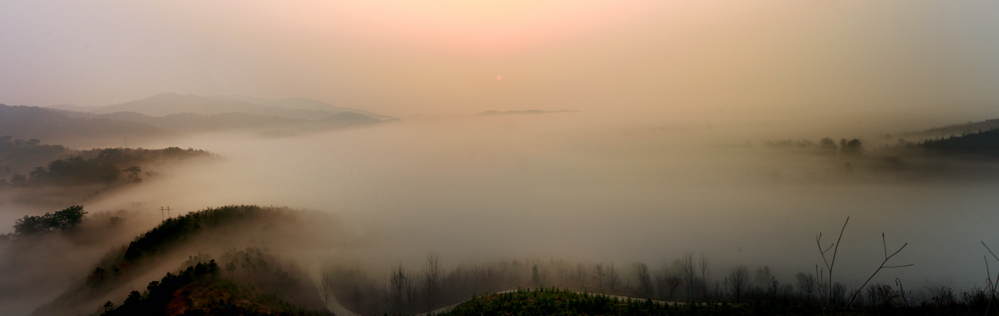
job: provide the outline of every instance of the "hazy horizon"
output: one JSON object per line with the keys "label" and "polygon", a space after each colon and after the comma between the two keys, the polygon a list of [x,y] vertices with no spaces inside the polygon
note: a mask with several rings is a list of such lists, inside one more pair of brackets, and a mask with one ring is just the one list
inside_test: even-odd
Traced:
{"label": "hazy horizon", "polygon": [[392,116],[472,114],[488,110],[613,110],[648,115],[693,115],[736,114],[908,112],[994,114],[999,96],[991,86],[999,79],[999,28],[992,14],[998,5],[984,0],[953,3],[911,1],[807,3],[768,1],[751,3],[654,1],[571,1],[438,2],[430,5],[406,1],[372,1],[360,3],[309,1],[296,3],[175,1],[168,3],[105,2],[100,5],[70,1],[4,1],[0,19],[0,40],[8,45],[0,55],[0,102],[13,105],[57,105],[101,106],[143,98],[157,93],[238,94],[272,98],[308,97],[339,106],[356,107]]}

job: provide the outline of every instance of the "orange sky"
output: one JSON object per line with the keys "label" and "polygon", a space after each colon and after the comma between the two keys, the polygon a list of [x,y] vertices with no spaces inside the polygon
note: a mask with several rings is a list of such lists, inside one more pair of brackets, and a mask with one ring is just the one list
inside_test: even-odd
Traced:
{"label": "orange sky", "polygon": [[396,115],[462,115],[486,110],[573,109],[592,111],[619,110],[663,115],[709,113],[770,113],[917,109],[930,112],[945,105],[978,112],[990,110],[999,98],[993,86],[999,81],[999,4],[987,1],[945,3],[924,1],[748,2],[712,1],[396,1],[177,1],[150,3],[120,0],[95,2],[67,1],[4,1],[0,15],[0,61],[0,103],[36,105],[66,104],[103,105],[136,99],[163,92],[207,94],[243,94],[267,97],[304,97]]}

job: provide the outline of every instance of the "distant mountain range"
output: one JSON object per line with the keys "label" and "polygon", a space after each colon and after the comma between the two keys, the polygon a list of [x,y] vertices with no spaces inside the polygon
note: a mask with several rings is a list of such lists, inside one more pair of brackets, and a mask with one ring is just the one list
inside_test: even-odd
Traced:
{"label": "distant mountain range", "polygon": [[132,112],[152,116],[163,116],[174,114],[186,113],[208,115],[232,113],[240,113],[302,119],[319,119],[346,112],[353,113],[375,118],[381,116],[371,112],[357,109],[337,107],[315,100],[304,98],[276,99],[268,99],[234,95],[228,96],[216,96],[206,97],[190,94],[163,93],[148,98],[95,108],[88,112],[103,114],[122,112]]}
{"label": "distant mountain range", "polygon": [[104,118],[93,115],[83,115],[79,112],[72,112],[38,107],[20,106],[9,106],[0,104],[0,136],[5,135],[26,139],[42,139],[49,143],[54,143],[53,139],[62,140],[71,139],[104,138],[113,137],[117,138],[130,136],[139,137],[164,135],[164,131],[145,124]]}
{"label": "distant mountain range", "polygon": [[240,96],[215,96],[211,97],[166,93],[139,100],[95,108],[86,108],[67,105],[56,106],[62,109],[25,106],[9,106],[0,104],[0,136],[5,135],[26,139],[42,139],[49,143],[81,140],[135,138],[153,137],[194,132],[243,130],[269,132],[310,131],[376,123],[390,118],[367,111],[333,106],[319,101],[303,98],[269,99]]}

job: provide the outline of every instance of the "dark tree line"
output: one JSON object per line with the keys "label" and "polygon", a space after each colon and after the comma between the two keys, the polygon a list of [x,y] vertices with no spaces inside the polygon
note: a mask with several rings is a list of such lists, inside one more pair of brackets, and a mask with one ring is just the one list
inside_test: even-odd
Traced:
{"label": "dark tree line", "polygon": [[838,151],[845,154],[857,154],[862,153],[864,149],[862,141],[856,138],[848,140],[844,138],[839,141],[839,145],[831,138],[827,137],[822,139],[817,143],[811,141],[806,139],[794,140],[789,139],[785,140],[772,141],[768,141],[764,144],[768,147],[781,148],[791,148],[814,149],[823,154],[834,154]]}
{"label": "dark tree line", "polygon": [[43,144],[37,139],[15,139],[10,136],[0,136],[0,177],[5,179],[15,173],[27,173],[40,162],[46,162],[61,158],[72,152],[64,146]]}
{"label": "dark tree line", "polygon": [[[73,186],[99,184],[108,186],[118,184],[141,181],[144,174],[141,166],[171,160],[176,160],[210,155],[207,151],[173,147],[159,150],[113,148],[78,152],[79,154],[68,158],[51,161],[45,166],[36,167],[26,175],[19,173],[15,173],[8,179],[0,179],[0,187],[29,187],[49,185],[64,186]],[[151,174],[146,171],[145,175]]]}
{"label": "dark tree line", "polygon": [[14,226],[15,232],[0,236],[5,239],[13,239],[26,237],[52,231],[64,231],[72,229],[81,223],[87,212],[83,210],[83,206],[71,206],[63,210],[38,216],[26,216],[16,221]]}

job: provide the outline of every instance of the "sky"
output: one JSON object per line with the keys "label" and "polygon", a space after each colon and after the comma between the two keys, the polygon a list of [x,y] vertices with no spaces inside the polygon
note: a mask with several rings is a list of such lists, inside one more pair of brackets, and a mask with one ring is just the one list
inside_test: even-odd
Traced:
{"label": "sky", "polygon": [[158,93],[239,94],[273,98],[308,97],[340,106],[361,108],[390,115],[467,115],[487,110],[566,109],[665,115],[771,115],[793,113],[816,115],[841,112],[958,111],[977,113],[993,109],[999,96],[999,3],[992,1],[747,1],[613,1],[591,0],[563,1],[387,1],[234,1],[22,1],[0,0],[0,104],[45,106],[60,104],[100,106],[144,98]]}

